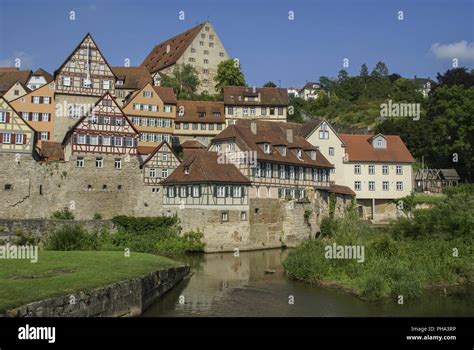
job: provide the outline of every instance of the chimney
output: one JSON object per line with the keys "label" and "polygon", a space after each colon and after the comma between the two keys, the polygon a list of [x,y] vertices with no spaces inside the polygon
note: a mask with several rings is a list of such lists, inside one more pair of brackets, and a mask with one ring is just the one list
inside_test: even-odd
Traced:
{"label": "chimney", "polygon": [[254,135],[257,135],[257,123],[255,121],[251,121],[250,127],[251,131]]}
{"label": "chimney", "polygon": [[293,129],[287,129],[286,131],[286,135],[288,143],[293,143]]}

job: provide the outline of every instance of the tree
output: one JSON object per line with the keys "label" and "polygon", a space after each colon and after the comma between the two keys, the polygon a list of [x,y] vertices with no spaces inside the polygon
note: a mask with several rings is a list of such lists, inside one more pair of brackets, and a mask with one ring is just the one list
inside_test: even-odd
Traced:
{"label": "tree", "polygon": [[274,82],[270,81],[269,81],[262,86],[264,87],[277,87],[277,86]]}
{"label": "tree", "polygon": [[341,69],[338,74],[338,81],[339,83],[343,82],[348,79],[349,79],[349,75],[347,71],[343,69]]}
{"label": "tree", "polygon": [[388,76],[388,77],[391,83],[393,83],[397,81],[398,79],[402,78],[401,75],[400,75],[396,73],[393,73]]}
{"label": "tree", "polygon": [[365,63],[361,65],[360,73],[360,77],[365,78],[367,78],[369,75],[369,73],[367,65]]}
{"label": "tree", "polygon": [[460,85],[466,88],[470,88],[470,87],[474,86],[474,74],[468,72],[467,68],[461,67],[463,68],[457,68],[448,70],[443,74],[437,73],[437,79],[440,86],[447,86]]}
{"label": "tree", "polygon": [[389,73],[387,66],[381,61],[379,61],[375,66],[373,69],[371,73],[372,76],[387,77]]}
{"label": "tree", "polygon": [[217,71],[217,76],[214,78],[216,82],[215,88],[222,94],[225,86],[246,86],[245,78],[238,61],[232,59],[228,59],[219,63]]}
{"label": "tree", "polygon": [[178,99],[193,99],[195,95],[200,82],[195,68],[188,64],[176,64],[172,71],[171,75],[162,74],[162,78],[161,85],[167,87],[172,87]]}

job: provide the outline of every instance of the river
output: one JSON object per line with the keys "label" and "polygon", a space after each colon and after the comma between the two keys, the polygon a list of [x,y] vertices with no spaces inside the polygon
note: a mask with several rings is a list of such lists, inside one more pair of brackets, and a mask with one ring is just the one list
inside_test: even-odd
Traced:
{"label": "river", "polygon": [[[143,317],[230,316],[236,317],[255,316],[316,316],[320,317],[333,316],[474,316],[474,291],[470,288],[464,287],[450,288],[446,293],[442,290],[426,292],[423,296],[415,301],[407,301],[402,305],[397,304],[396,300],[386,300],[382,302],[365,302],[354,296],[337,289],[312,286],[288,279],[285,275],[281,263],[289,251],[274,249],[239,253],[238,258],[232,253],[220,253],[192,256],[180,259],[191,265],[194,274],[190,279],[183,281],[160,299],[144,313]],[[267,269],[275,270],[275,274],[264,274]]]}

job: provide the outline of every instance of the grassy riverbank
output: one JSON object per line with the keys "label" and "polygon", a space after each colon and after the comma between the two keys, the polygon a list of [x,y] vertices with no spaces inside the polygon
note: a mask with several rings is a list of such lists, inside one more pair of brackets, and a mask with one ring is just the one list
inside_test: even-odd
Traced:
{"label": "grassy riverbank", "polygon": [[32,263],[28,260],[0,260],[0,312],[13,307],[23,305],[38,300],[70,294],[80,290],[82,291],[108,285],[120,281],[135,278],[160,269],[178,265],[175,261],[159,256],[132,252],[128,258],[123,252],[105,251],[40,251],[38,262]]}
{"label": "grassy riverbank", "polygon": [[[387,297],[397,297],[402,294],[405,300],[412,299],[420,296],[426,288],[474,282],[474,186],[468,186],[448,193],[445,199],[437,203],[432,209],[414,210],[410,214],[410,219],[406,218],[393,223],[386,232],[378,232],[357,218],[355,214],[350,212],[343,218],[332,220],[330,224],[326,224],[326,236],[320,239],[307,242],[290,253],[283,264],[287,274],[291,278],[313,283],[341,287],[367,300],[375,300]],[[364,247],[364,262],[358,262],[354,259],[331,259],[326,257],[327,247],[334,245]]]}

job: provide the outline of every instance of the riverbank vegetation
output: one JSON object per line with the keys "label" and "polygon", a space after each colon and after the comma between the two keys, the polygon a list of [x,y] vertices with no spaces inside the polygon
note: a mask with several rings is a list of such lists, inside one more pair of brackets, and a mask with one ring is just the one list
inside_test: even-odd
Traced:
{"label": "riverbank vegetation", "polygon": [[[366,300],[375,300],[387,297],[397,298],[402,295],[404,300],[418,298],[425,289],[474,282],[474,185],[468,185],[448,190],[443,200],[433,204],[432,209],[413,209],[410,216],[394,222],[384,231],[377,230],[359,219],[353,211],[348,211],[344,217],[324,220],[324,234],[320,239],[309,241],[292,251],[283,263],[287,275],[291,278],[317,284],[337,286],[347,290]],[[355,259],[326,259],[327,247],[332,247],[334,243],[338,246],[356,246],[364,248],[364,262],[359,262]]]}
{"label": "riverbank vegetation", "polygon": [[119,216],[112,219],[112,221],[116,227],[116,231],[111,233],[106,230],[99,232],[89,232],[77,224],[67,225],[57,230],[48,237],[45,243],[45,248],[49,250],[69,251],[74,250],[124,250],[165,255],[173,255],[182,253],[201,252],[205,249],[202,241],[203,235],[200,231],[193,231],[180,234],[181,230],[177,217],[142,217],[138,218],[126,216]]}
{"label": "riverbank vegetation", "polygon": [[39,254],[37,263],[33,263],[28,260],[6,259],[1,262],[2,266],[0,270],[0,312],[38,300],[66,295],[72,295],[77,291],[85,291],[129,279],[136,278],[163,268],[178,266],[177,262],[161,256],[133,252],[127,256],[123,252],[103,251],[53,251],[41,250]]}

